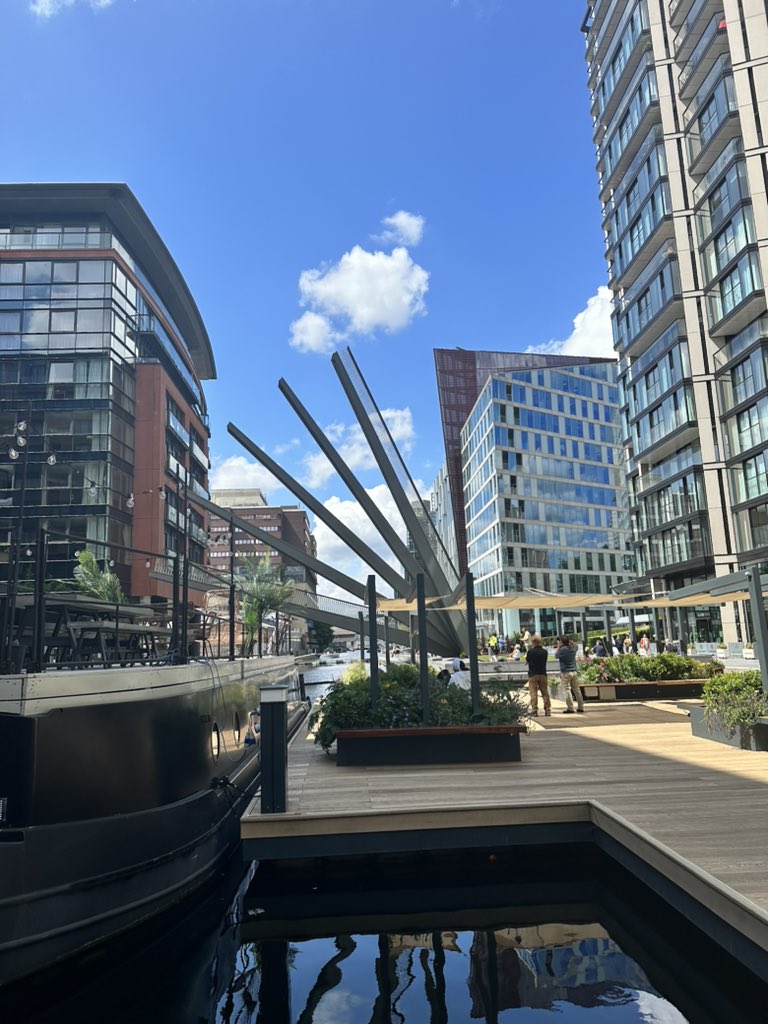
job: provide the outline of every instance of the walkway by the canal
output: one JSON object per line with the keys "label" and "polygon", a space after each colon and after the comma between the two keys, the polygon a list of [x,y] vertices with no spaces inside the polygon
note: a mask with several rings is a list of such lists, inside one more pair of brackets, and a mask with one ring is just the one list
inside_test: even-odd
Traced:
{"label": "walkway by the canal", "polygon": [[377,835],[382,837],[382,849],[392,849],[392,834],[403,836],[403,851],[416,840],[426,847],[425,834],[454,832],[457,846],[474,831],[588,822],[662,874],[768,952],[768,753],[744,751],[692,736],[687,715],[674,702],[590,704],[585,715],[563,715],[556,703],[552,718],[538,718],[530,734],[522,738],[522,762],[499,765],[340,768],[303,733],[289,750],[288,813],[281,815],[261,815],[257,796],[240,825],[246,857],[320,857],[336,843],[336,852],[375,852]]}

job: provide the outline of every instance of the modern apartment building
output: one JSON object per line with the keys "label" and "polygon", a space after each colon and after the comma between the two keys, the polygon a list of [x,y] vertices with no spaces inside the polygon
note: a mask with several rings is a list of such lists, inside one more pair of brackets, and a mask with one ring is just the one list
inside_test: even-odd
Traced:
{"label": "modern apartment building", "polygon": [[[541,366],[492,375],[486,381],[460,433],[468,566],[474,577],[476,595],[486,597],[536,591],[556,594],[585,593],[604,594],[634,575],[618,424],[618,398],[615,360],[582,360],[576,365]],[[506,609],[489,626],[507,633],[528,630],[552,636],[560,628],[553,608],[528,610]]]}
{"label": "modern apartment building", "polygon": [[[206,563],[207,519],[194,505],[194,496],[208,494],[208,423],[201,381],[215,377],[214,359],[206,329],[192,295],[164,243],[127,186],[119,184],[0,185],[0,435],[4,441],[0,463],[0,575],[7,576],[9,557],[20,556],[20,576],[32,575],[39,526],[48,530],[48,576],[71,578],[75,553],[91,539],[94,554],[120,576],[125,591],[135,597],[171,598],[172,577],[168,555],[189,553],[190,563]],[[199,601],[198,577],[190,572],[190,600]]]}
{"label": "modern apartment building", "polygon": [[[317,555],[316,541],[310,529],[307,513],[297,506],[269,506],[262,491],[255,489],[222,489],[214,492],[212,500],[223,509],[230,509],[240,518],[313,557]],[[232,531],[228,519],[212,514],[210,524],[211,547],[209,553],[209,562],[212,567],[228,572],[232,557],[235,573],[242,567],[244,557],[259,562],[267,555],[272,564],[281,568],[283,579],[293,582],[298,588],[314,594],[316,590],[316,574],[295,560],[237,528]]]}
{"label": "modern apartment building", "polygon": [[[613,330],[619,361],[623,437],[629,477],[630,503],[641,590],[668,591],[768,559],[768,379],[768,323],[764,288],[768,255],[767,155],[763,132],[768,129],[768,23],[763,0],[592,0],[583,23],[610,285],[614,293]],[[702,639],[737,638],[743,607],[690,609],[687,626]]]}

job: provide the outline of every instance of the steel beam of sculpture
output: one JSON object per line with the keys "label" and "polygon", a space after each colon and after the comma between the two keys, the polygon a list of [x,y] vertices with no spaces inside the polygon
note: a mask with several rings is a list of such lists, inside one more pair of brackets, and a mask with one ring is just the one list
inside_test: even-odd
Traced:
{"label": "steel beam of sculpture", "polygon": [[359,482],[333,445],[328,439],[284,379],[280,378],[278,387],[318,446],[336,471],[395,556],[414,579],[423,569],[407,546],[402,540],[365,489]]}
{"label": "steel beam of sculpture", "polygon": [[[280,379],[280,390],[393,554],[414,579],[422,574],[426,598],[444,598],[446,604],[459,579],[377,405],[352,356],[348,349],[344,360],[335,352],[332,363],[376,463],[408,530],[415,549],[414,556],[285,381]],[[364,542],[234,424],[228,423],[228,431],[243,447],[360,558],[400,597],[408,598],[413,590],[413,581],[405,578]],[[449,655],[467,648],[469,639],[466,620],[461,612],[444,610],[431,603],[426,625],[429,649],[435,653]],[[365,587],[295,548],[290,553],[290,557],[364,601]],[[237,527],[279,551],[291,547],[234,516]],[[201,505],[215,512],[217,508],[212,502],[200,501]]]}
{"label": "steel beam of sculpture", "polygon": [[[412,584],[398,573],[289,474],[242,431],[230,422],[227,428],[230,434],[322,521],[356,554],[388,583],[399,596],[405,597],[412,590]],[[429,621],[429,636],[436,653],[452,653],[463,646],[452,629],[447,629],[445,622],[434,616]],[[362,594],[357,589],[348,591],[362,598]],[[344,584],[338,584],[348,589]]]}
{"label": "steel beam of sculpture", "polygon": [[[189,500],[211,513],[232,522],[239,531],[253,537],[349,593],[363,602],[366,594],[365,585],[309,554],[304,550],[278,538],[236,515],[232,510],[223,508],[210,500],[196,494]],[[451,654],[454,650],[446,642],[444,637],[428,622],[428,635],[435,653]],[[408,615],[393,614],[391,618],[400,626],[394,629],[399,643],[404,644],[410,643]],[[327,624],[345,629],[349,628],[350,619],[346,616],[325,611],[318,618]],[[297,608],[295,612],[288,607],[289,601],[285,608],[291,613],[301,617],[303,612]]]}

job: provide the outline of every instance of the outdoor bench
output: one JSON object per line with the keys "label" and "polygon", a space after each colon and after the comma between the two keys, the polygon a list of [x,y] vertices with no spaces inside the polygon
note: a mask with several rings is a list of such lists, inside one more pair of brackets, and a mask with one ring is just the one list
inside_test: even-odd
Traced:
{"label": "outdoor bench", "polygon": [[678,680],[657,680],[623,681],[612,683],[581,684],[585,699],[589,700],[650,699],[656,697],[670,699],[701,696],[706,679],[682,679]]}
{"label": "outdoor bench", "polygon": [[521,760],[520,734],[528,731],[526,725],[475,726],[424,726],[409,728],[382,728],[341,730],[336,733],[337,765],[380,765],[486,763]]}

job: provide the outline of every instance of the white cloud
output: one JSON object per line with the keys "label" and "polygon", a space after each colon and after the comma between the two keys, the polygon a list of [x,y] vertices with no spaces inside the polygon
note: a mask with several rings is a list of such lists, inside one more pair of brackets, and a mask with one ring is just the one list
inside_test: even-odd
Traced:
{"label": "white cloud", "polygon": [[80,2],[88,4],[92,10],[96,11],[105,9],[113,4],[114,0],[31,0],[29,7],[30,11],[39,17],[48,19],[59,13],[63,10],[71,7]]}
{"label": "white cloud", "polygon": [[218,462],[215,458],[210,478],[210,487],[212,491],[224,489],[239,489],[256,488],[261,490],[269,501],[268,490],[282,487],[281,483],[259,463],[251,461],[242,455],[235,455]]}
{"label": "white cloud", "polygon": [[[362,430],[357,422],[348,425],[337,423],[325,428],[324,432],[334,445],[340,455],[352,470],[373,469],[376,464]],[[409,408],[381,410],[382,416],[395,442],[402,453],[406,454],[412,450],[415,433],[412,414]],[[303,482],[309,490],[322,486],[335,472],[332,466],[323,453],[318,451],[305,456],[304,461],[306,475]]]}
{"label": "white cloud", "polygon": [[290,325],[291,336],[289,342],[290,346],[301,352],[312,352],[320,354],[324,354],[332,352],[341,338],[334,330],[327,317],[308,310]]}
{"label": "white cloud", "polygon": [[410,213],[404,210],[400,210],[391,216],[381,220],[386,229],[381,235],[373,237],[378,241],[384,244],[411,246],[418,245],[422,238],[425,220],[423,216]]}
{"label": "white cloud", "polygon": [[307,310],[290,324],[289,345],[299,351],[326,354],[354,335],[369,335],[380,330],[390,333],[406,328],[415,317],[426,313],[425,297],[429,286],[429,273],[411,258],[407,246],[418,244],[423,235],[424,217],[402,210],[382,220],[385,231],[374,239],[383,246],[394,246],[390,252],[379,249],[371,252],[359,245],[354,246],[334,263],[302,271],[299,278],[300,303]]}
{"label": "white cloud", "polygon": [[[401,571],[400,564],[381,537],[358,502],[333,496],[324,502],[325,507],[344,523],[353,533],[397,570]],[[318,558],[363,584],[372,570],[320,520],[315,520],[312,530],[318,545]],[[405,527],[394,500],[384,483],[365,490],[401,538],[405,540],[406,534]],[[323,578],[318,576],[318,592],[350,601],[350,595]],[[381,592],[391,589],[377,579],[377,589]]]}
{"label": "white cloud", "polygon": [[276,456],[280,456],[297,447],[301,444],[299,438],[293,438],[289,441],[275,446],[274,453]]}
{"label": "white cloud", "polygon": [[563,341],[553,340],[538,346],[531,346],[525,351],[532,352],[556,353],[609,358],[616,358],[616,353],[614,349],[610,318],[613,304],[613,294],[607,286],[600,286],[596,294],[588,299],[586,307],[575,316],[573,322],[574,328],[570,336]]}
{"label": "white cloud", "polygon": [[414,263],[405,247],[395,247],[390,254],[382,251],[370,252],[359,246],[355,246],[335,264],[326,270],[307,270],[300,275],[299,285],[303,304],[311,306],[329,318],[336,317],[345,323],[345,332],[369,334],[378,329],[391,332],[404,328],[417,315],[425,311],[424,297],[428,289],[429,273]]}

